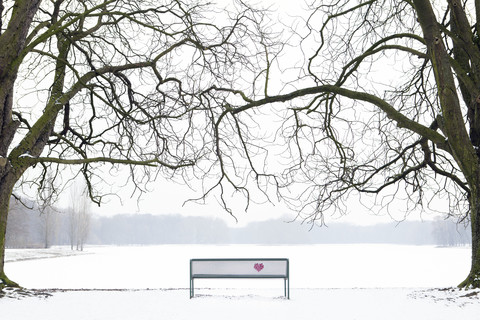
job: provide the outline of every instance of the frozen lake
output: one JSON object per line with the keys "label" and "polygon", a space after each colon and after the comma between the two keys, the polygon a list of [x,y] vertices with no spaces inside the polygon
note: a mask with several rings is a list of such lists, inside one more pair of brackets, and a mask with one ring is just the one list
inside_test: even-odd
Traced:
{"label": "frozen lake", "polygon": [[[189,288],[189,259],[194,258],[288,258],[290,262],[290,283],[292,289],[307,288],[436,288],[457,286],[469,272],[471,252],[469,247],[459,247],[447,248],[428,246],[413,246],[366,244],[353,245],[324,245],[282,246],[242,245],[179,245],[133,246],[117,247],[113,246],[87,247],[84,254],[72,256],[13,262],[23,250],[7,250],[6,271],[10,278],[29,288],[99,288],[104,289]],[[278,279],[266,280],[205,280],[201,279],[196,281],[196,287],[214,287],[283,287],[283,281]],[[68,248],[61,248],[66,253],[70,252]],[[38,256],[43,251],[37,250]]]}

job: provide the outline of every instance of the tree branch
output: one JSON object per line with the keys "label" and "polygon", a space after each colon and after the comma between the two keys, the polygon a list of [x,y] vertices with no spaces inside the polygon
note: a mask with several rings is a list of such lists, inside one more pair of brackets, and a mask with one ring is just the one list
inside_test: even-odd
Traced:
{"label": "tree branch", "polygon": [[26,155],[19,157],[31,165],[38,163],[54,163],[68,165],[77,165],[103,162],[104,163],[119,164],[139,166],[156,167],[165,167],[174,170],[182,168],[189,167],[193,166],[196,163],[190,162],[175,165],[162,161],[158,159],[142,160],[118,159],[111,158],[107,157],[97,157],[82,159],[64,159],[49,157],[40,157],[36,158]]}
{"label": "tree branch", "polygon": [[356,100],[370,103],[378,107],[387,115],[387,117],[396,122],[398,127],[406,128],[431,141],[436,144],[444,146],[448,144],[445,137],[430,128],[408,118],[384,100],[374,95],[368,93],[355,91],[332,85],[324,85],[297,90],[287,94],[282,95],[272,96],[249,103],[242,106],[235,107],[231,111],[227,110],[224,112],[230,112],[233,114],[237,114],[253,108],[256,108],[267,104],[290,101],[296,98],[319,94],[335,94]]}

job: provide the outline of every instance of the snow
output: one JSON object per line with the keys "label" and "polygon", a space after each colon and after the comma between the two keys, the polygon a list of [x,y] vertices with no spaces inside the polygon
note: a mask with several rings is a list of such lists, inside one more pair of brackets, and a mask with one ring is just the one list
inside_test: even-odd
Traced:
{"label": "snow", "polygon": [[30,260],[42,259],[59,257],[63,257],[82,254],[87,254],[87,252],[81,251],[77,251],[69,250],[63,247],[55,247],[57,248],[41,249],[7,249],[7,252],[5,262],[12,262]]}
{"label": "snow", "polygon": [[30,154],[28,152],[26,153],[25,153],[19,156],[19,158],[36,158]]}
{"label": "snow", "polygon": [[[47,258],[47,250],[32,250],[28,251],[7,250],[6,271],[10,278],[31,289],[30,296],[22,297],[20,292],[12,291],[0,300],[0,318],[18,320],[35,318],[40,320],[72,319],[181,319],[320,319],[439,319],[477,319],[480,312],[480,290],[461,290],[453,288],[469,273],[470,248],[440,248],[425,246],[368,245],[255,246],[251,245],[230,245],[226,246],[192,245],[137,246],[121,247],[87,247],[85,254],[71,255],[69,248],[53,248],[51,258]],[[283,280],[275,279],[248,280],[200,279],[195,281],[195,298],[189,300],[189,259],[194,258],[290,258],[291,300],[283,298]]]}

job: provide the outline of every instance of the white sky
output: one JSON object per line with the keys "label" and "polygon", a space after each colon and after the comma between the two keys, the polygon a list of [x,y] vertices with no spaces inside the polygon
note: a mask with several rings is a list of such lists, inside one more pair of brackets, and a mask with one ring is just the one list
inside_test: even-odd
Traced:
{"label": "white sky", "polygon": [[[198,191],[194,191],[185,185],[172,182],[160,177],[159,179],[149,186],[151,191],[143,194],[138,202],[138,196],[131,197],[132,187],[113,186],[118,192],[118,197],[110,197],[101,207],[91,206],[95,214],[106,216],[117,214],[180,214],[186,216],[199,216],[216,218],[224,220],[228,225],[240,227],[252,222],[273,219],[282,219],[286,221],[296,218],[297,212],[288,208],[283,202],[258,204],[251,202],[249,208],[245,211],[245,201],[243,197],[227,199],[229,205],[232,209],[238,221],[222,208],[215,197],[209,196],[205,204],[201,204],[193,202],[184,202],[188,199],[197,198],[202,194]],[[402,199],[391,205],[391,212],[395,215],[391,216],[385,214],[381,215],[374,214],[361,205],[358,201],[352,199],[347,205],[348,214],[343,216],[326,216],[326,224],[336,222],[351,223],[361,225],[367,225],[404,220],[405,203]],[[418,212],[410,212],[406,220],[429,220],[435,217]]]}

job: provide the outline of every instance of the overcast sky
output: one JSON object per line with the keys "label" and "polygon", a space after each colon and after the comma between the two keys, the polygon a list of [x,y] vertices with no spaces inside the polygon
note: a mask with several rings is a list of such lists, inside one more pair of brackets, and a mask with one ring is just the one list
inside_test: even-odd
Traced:
{"label": "overcast sky", "polygon": [[[208,216],[217,217],[225,220],[228,224],[241,226],[252,221],[258,221],[287,216],[294,218],[296,214],[295,210],[289,210],[283,203],[274,203],[250,204],[248,212],[245,212],[245,202],[238,199],[229,202],[236,215],[238,222],[222,209],[214,197],[210,197],[207,204],[202,205],[191,202],[184,204],[186,199],[200,197],[200,193],[191,190],[186,186],[169,182],[165,179],[160,179],[150,187],[151,192],[143,195],[141,201],[137,203],[137,197],[130,198],[131,188],[123,188],[119,195],[123,203],[114,198],[110,198],[109,202],[98,208],[93,208],[95,213],[106,215],[121,213],[175,214]],[[365,225],[390,221],[393,219],[387,215],[375,216],[352,199],[349,209],[350,214],[341,218],[341,222],[350,222]],[[300,15],[305,6],[302,1],[283,0],[279,1],[252,1],[251,2],[266,7],[277,8],[282,22],[288,24],[288,16]],[[422,216],[418,213],[412,213],[408,219],[431,219],[431,216]],[[400,213],[394,219],[399,220],[403,218],[402,208],[398,208]],[[328,221],[334,221],[340,217],[330,217]],[[219,3],[224,3],[228,0],[220,0]],[[394,205],[402,206],[401,201]],[[392,207],[393,211],[397,208]]]}

